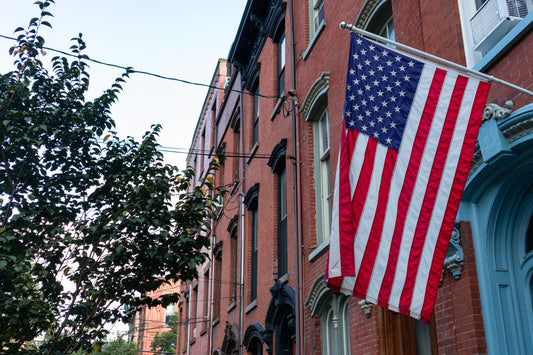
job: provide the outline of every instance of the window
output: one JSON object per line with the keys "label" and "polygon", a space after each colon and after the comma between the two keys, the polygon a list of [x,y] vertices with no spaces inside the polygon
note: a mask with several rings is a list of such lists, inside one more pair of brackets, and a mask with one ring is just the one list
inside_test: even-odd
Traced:
{"label": "window", "polygon": [[390,18],[385,24],[379,34],[381,36],[385,38],[390,40],[395,41],[395,37],[393,20],[391,16]]}
{"label": "window", "polygon": [[192,310],[191,324],[192,332],[192,338],[195,338],[197,333],[196,332],[198,321],[197,307],[198,305],[198,285],[195,285],[193,289],[193,296],[192,303],[193,301]]}
{"label": "window", "polygon": [[285,33],[282,34],[277,44],[277,96],[280,97],[284,95],[285,89],[285,53],[286,55],[285,48]]}
{"label": "window", "polygon": [[250,212],[250,275],[250,304],[257,299],[257,286],[258,264],[258,207],[259,185],[258,183],[249,189],[244,198],[244,203]]}
{"label": "window", "polygon": [[337,355],[350,354],[350,338],[347,297],[340,293],[328,289],[323,282],[323,275],[317,278],[311,288],[306,304],[310,309],[312,317],[320,317],[320,344],[316,345],[322,347],[322,354],[327,355]]}
{"label": "window", "polygon": [[310,24],[310,32],[311,38],[319,31],[320,27],[324,22],[324,0],[310,0],[310,9],[312,24]]}
{"label": "window", "polygon": [[250,275],[251,279],[250,286],[250,303],[257,299],[257,273],[258,269],[257,265],[258,261],[258,243],[257,239],[258,235],[258,210],[256,205],[255,208],[251,210],[251,266]]}
{"label": "window", "polygon": [[332,201],[332,196],[330,172],[330,158],[329,135],[329,124],[327,106],[320,111],[317,116],[317,120],[313,122],[314,140],[314,154],[315,176],[315,186],[317,205],[316,218],[317,216],[317,245],[322,244],[329,236],[331,219]]}
{"label": "window", "polygon": [[231,287],[229,287],[229,296],[232,302],[236,302],[238,289],[237,290],[238,280],[238,241],[237,237],[238,233],[238,215],[235,215],[229,222],[227,230],[230,234],[231,250],[231,268],[230,272],[231,282]]}
{"label": "window", "polygon": [[271,167],[272,171],[276,176],[276,215],[277,237],[277,273],[278,279],[287,274],[288,270],[287,245],[287,195],[286,172],[285,162],[287,139],[283,138],[274,148],[267,164]]}
{"label": "window", "polygon": [[257,83],[252,90],[252,108],[253,112],[252,133],[252,147],[254,147],[258,142],[258,138],[259,110],[259,86]]}
{"label": "window", "polygon": [[218,242],[214,248],[214,279],[213,312],[213,319],[217,321],[220,317],[221,297],[221,288],[222,266],[222,242]]}
{"label": "window", "polygon": [[211,141],[212,148],[216,148],[217,144],[217,133],[218,125],[216,119],[216,110],[217,106],[216,99],[213,105],[212,106],[211,111],[212,137],[212,143]]}
{"label": "window", "polygon": [[172,325],[172,321],[171,319],[175,312],[175,304],[170,304],[165,308],[164,321],[164,326],[167,327],[171,327]]}
{"label": "window", "polygon": [[[336,294],[332,298],[336,298],[321,312],[321,323],[322,353],[325,354],[350,354],[349,341],[348,309],[346,300],[347,299],[340,295]],[[341,300],[337,300],[340,296]]]}
{"label": "window", "polygon": [[329,88],[330,72],[324,72],[309,89],[300,111],[304,116],[306,120],[312,124],[313,134],[313,158],[314,178],[316,229],[316,244],[317,248],[308,256],[312,259],[326,249],[327,245],[325,241],[329,238],[330,230],[332,203],[330,150],[328,103],[327,93]]}
{"label": "window", "polygon": [[288,273],[287,256],[287,205],[286,198],[287,200],[286,191],[286,171],[284,163],[282,169],[277,175],[277,216],[278,238],[277,242],[278,272],[278,278]]}
{"label": "window", "polygon": [[507,1],[503,0],[457,0],[465,54],[466,63],[468,67],[474,67],[488,51],[495,47],[512,28],[533,9],[533,2],[530,0]]}
{"label": "window", "polygon": [[203,330],[207,329],[208,324],[207,322],[209,318],[209,302],[210,298],[209,291],[209,281],[210,283],[209,275],[209,271],[205,271],[207,272],[204,275],[204,285],[203,314],[204,315]]}
{"label": "window", "polygon": [[200,167],[200,174],[203,173],[204,169],[204,158],[206,150],[205,148],[206,146],[206,141],[205,137],[206,135],[205,128],[202,132],[201,139],[201,148]]}
{"label": "window", "polygon": [[231,122],[231,126],[234,134],[233,151],[236,157],[233,161],[234,166],[233,177],[233,181],[239,181],[240,171],[240,140],[241,136],[240,135],[240,108],[237,109],[232,118]]}

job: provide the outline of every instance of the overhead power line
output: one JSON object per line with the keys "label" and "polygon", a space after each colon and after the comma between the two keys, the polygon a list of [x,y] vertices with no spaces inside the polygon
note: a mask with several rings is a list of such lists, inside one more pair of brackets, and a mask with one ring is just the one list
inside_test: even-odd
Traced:
{"label": "overhead power line", "polygon": [[[208,84],[195,82],[183,79],[172,77],[162,75],[151,72],[141,70],[137,70],[132,67],[127,67],[94,59],[88,56],[83,59],[92,62],[102,65],[106,66],[130,71],[130,73],[139,74],[155,77],[161,79],[180,82],[184,84],[205,87],[217,90],[222,90],[226,91],[227,89],[216,86]],[[252,96],[256,95],[260,97],[272,99],[279,99],[280,97],[276,95],[267,95],[256,93],[256,94],[249,92],[241,90],[231,89],[232,92],[241,93]],[[79,58],[79,55],[69,53],[65,51],[60,50],[49,47],[43,46],[43,49],[61,54],[75,58]],[[16,41],[18,40],[13,37],[0,34],[0,38]]]}

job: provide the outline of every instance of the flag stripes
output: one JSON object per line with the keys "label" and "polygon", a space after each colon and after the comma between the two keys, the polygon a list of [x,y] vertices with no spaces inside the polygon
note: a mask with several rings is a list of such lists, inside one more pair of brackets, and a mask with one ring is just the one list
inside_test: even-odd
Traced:
{"label": "flag stripes", "polygon": [[[428,322],[432,313],[443,261],[469,168],[489,85],[427,63],[413,63],[413,59],[383,48],[372,42],[352,37],[352,50],[347,83],[347,103],[345,107],[345,123],[342,135],[333,206],[328,269],[325,277],[329,287]],[[384,74],[384,90],[379,89],[380,80],[364,81],[380,69],[374,71],[368,59],[365,66],[358,66],[358,61],[365,58],[390,57],[392,54],[406,81],[389,82]],[[377,95],[384,98],[383,108],[394,101],[397,114],[379,111],[378,104],[374,99]],[[397,126],[400,133],[395,133],[401,140],[397,145],[385,135]],[[408,97],[407,103],[396,104],[397,96]],[[405,68],[409,66],[419,69],[411,77]],[[384,121],[384,113],[393,119]],[[394,82],[398,88],[390,90]]]}

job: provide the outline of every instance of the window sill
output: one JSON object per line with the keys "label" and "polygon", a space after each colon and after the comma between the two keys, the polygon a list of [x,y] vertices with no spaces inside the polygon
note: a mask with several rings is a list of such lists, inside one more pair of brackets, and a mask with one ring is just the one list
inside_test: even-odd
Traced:
{"label": "window sill", "polygon": [[196,339],[197,338],[192,338],[189,343],[189,345],[193,345],[195,343]]}
{"label": "window sill", "polygon": [[314,35],[309,44],[307,48],[303,54],[302,59],[305,60],[306,60],[319,37],[325,27],[326,23],[326,20],[324,20],[320,25]]}
{"label": "window sill", "polygon": [[236,308],[236,304],[235,301],[231,301],[233,302],[228,306],[227,311],[229,313],[234,309]]}
{"label": "window sill", "polygon": [[278,98],[277,102],[271,115],[270,119],[272,122],[281,111],[281,107],[282,107],[285,101],[285,96]]}
{"label": "window sill", "polygon": [[329,238],[323,242],[314,249],[309,255],[309,261],[313,261],[318,258],[321,254],[327,250],[328,250],[329,242]]}
{"label": "window sill", "polygon": [[220,318],[217,318],[213,320],[212,323],[212,327],[216,326],[220,321]]}
{"label": "window sill", "polygon": [[289,277],[288,273],[287,273],[283,275],[278,279],[281,284],[285,284],[288,283]]}
{"label": "window sill", "polygon": [[207,329],[205,328],[201,330],[200,335],[201,336],[202,336],[207,333]]}
{"label": "window sill", "polygon": [[252,310],[257,307],[257,300],[252,301],[244,310],[245,314],[247,314]]}
{"label": "window sill", "polygon": [[251,150],[250,154],[247,160],[247,164],[251,164],[250,163],[254,156],[257,150],[258,150],[259,142],[256,142]]}

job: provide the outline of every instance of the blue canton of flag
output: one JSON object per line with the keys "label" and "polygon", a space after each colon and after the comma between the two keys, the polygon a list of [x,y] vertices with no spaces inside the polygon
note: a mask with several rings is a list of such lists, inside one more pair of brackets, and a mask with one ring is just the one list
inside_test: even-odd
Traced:
{"label": "blue canton of flag", "polygon": [[380,143],[397,151],[401,141],[405,124],[424,64],[409,57],[375,44],[359,36],[355,41],[352,41],[350,50],[351,56],[349,62],[344,113],[347,128],[356,129],[362,133],[371,137]]}

